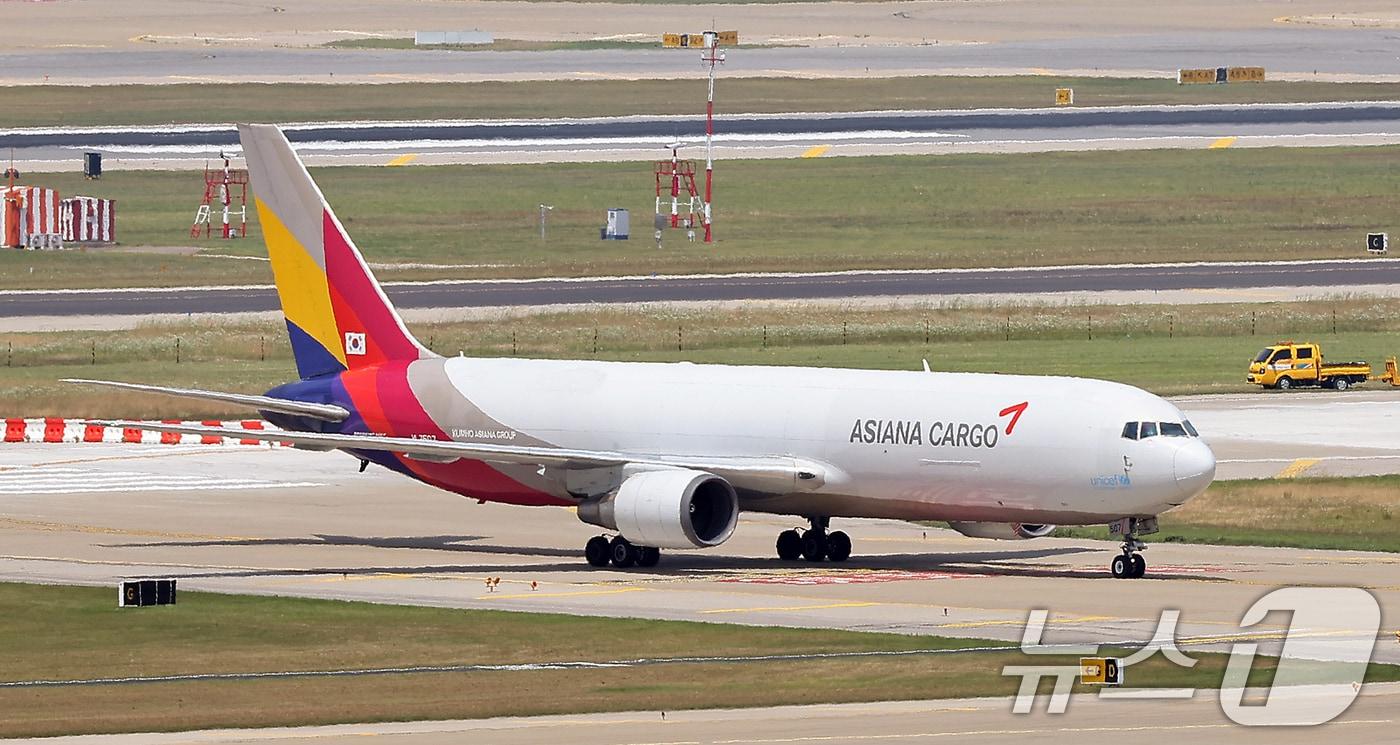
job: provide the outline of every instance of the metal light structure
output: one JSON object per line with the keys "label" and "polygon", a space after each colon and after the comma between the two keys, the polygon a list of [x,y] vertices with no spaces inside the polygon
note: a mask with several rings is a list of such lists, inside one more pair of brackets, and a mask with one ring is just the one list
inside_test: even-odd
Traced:
{"label": "metal light structure", "polygon": [[[247,169],[232,169],[230,157],[221,152],[219,156],[223,161],[222,170],[205,166],[205,188],[201,204],[198,208],[190,233],[190,238],[210,237],[213,232],[212,206],[217,205],[221,208],[221,237],[227,239],[245,236],[247,223],[247,201],[249,186]],[[240,219],[240,225],[235,231],[230,221],[235,215]],[[233,207],[236,199],[238,208]]]}
{"label": "metal light structure", "polygon": [[703,49],[701,61],[708,66],[708,79],[706,117],[706,165],[705,186],[701,219],[703,226],[705,243],[713,243],[712,222],[713,174],[714,94],[717,67],[725,61],[725,53],[719,48],[723,45],[738,45],[738,31],[706,31],[700,34],[662,34],[663,46],[687,48],[699,46]]}
{"label": "metal light structure", "polygon": [[705,52],[702,55],[702,61],[708,65],[708,87],[706,117],[706,172],[702,219],[704,231],[704,243],[712,243],[712,201],[713,179],[713,123],[715,80],[717,66],[723,63],[725,58],[724,52],[719,50],[717,32],[708,31],[703,34]]}
{"label": "metal light structure", "polygon": [[539,216],[540,238],[542,242],[546,242],[546,217],[548,212],[553,210],[555,206],[542,203],[539,204]]}

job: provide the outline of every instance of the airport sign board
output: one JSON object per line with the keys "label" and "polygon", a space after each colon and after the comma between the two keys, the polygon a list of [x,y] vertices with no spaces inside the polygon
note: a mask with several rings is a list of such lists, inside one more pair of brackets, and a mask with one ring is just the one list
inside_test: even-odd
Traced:
{"label": "airport sign board", "polygon": [[1080,679],[1082,684],[1089,685],[1118,686],[1122,685],[1122,660],[1115,658],[1080,658]]}
{"label": "airport sign board", "polygon": [[714,41],[714,46],[738,46],[738,31],[711,31],[709,32],[684,34],[668,33],[662,35],[662,47],[667,48],[703,48],[710,46],[705,42],[708,34]]}

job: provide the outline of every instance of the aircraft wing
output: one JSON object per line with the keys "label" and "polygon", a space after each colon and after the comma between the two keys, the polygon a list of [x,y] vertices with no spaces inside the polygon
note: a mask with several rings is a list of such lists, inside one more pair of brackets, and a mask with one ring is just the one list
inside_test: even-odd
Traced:
{"label": "aircraft wing", "polygon": [[309,417],[330,422],[340,422],[349,417],[350,412],[341,406],[296,401],[260,395],[242,394],[110,381],[83,379],[62,379],[61,382],[98,386],[214,401],[252,407],[256,409]]}
{"label": "aircraft wing", "polygon": [[340,449],[385,451],[424,461],[447,462],[463,458],[494,463],[583,468],[634,466],[703,470],[726,479],[737,488],[747,488],[770,493],[785,493],[814,490],[826,482],[826,468],[818,462],[787,456],[692,456],[475,443],[361,434],[339,434],[273,430],[249,430],[193,425],[123,421],[95,422],[106,426],[195,435],[203,435],[290,443],[303,449],[320,450]]}

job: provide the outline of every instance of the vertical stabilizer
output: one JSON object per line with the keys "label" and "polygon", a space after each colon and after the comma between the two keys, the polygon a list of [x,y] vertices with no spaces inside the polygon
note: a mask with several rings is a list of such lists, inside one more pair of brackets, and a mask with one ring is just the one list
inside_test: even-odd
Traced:
{"label": "vertical stabilizer", "polygon": [[239,134],[247,164],[257,210],[300,377],[307,378],[373,365],[390,360],[412,360],[433,356],[408,331],[359,252],[279,128],[273,125],[239,125]]}

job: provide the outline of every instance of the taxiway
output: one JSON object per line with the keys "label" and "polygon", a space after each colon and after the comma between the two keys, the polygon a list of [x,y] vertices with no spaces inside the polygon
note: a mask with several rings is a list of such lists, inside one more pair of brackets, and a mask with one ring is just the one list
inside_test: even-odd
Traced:
{"label": "taxiway", "polygon": [[[1047,642],[1140,643],[1150,638],[1163,609],[1183,609],[1179,636],[1186,648],[1221,649],[1242,638],[1276,645],[1283,632],[1278,623],[1240,629],[1241,614],[1256,598],[1279,586],[1341,585],[1366,587],[1381,601],[1387,630],[1400,621],[1400,558],[1361,552],[1154,543],[1147,554],[1151,573],[1145,582],[1112,581],[1105,569],[1113,544],[1086,540],[986,541],[909,523],[875,520],[838,521],[855,539],[856,555],[844,565],[782,563],[772,558],[774,537],[795,519],[746,513],[732,541],[716,552],[668,552],[656,570],[593,570],[581,560],[580,547],[596,530],[578,521],[571,511],[478,504],[376,469],[360,474],[352,457],[280,448],[6,444],[0,452],[0,580],[103,585],[131,576],[175,576],[189,589],[461,607],[870,630],[1016,640],[1031,606],[1052,611]],[[1381,391],[1211,397],[1180,402],[1217,451],[1222,479],[1276,474],[1305,457],[1316,474],[1400,473],[1400,393]],[[1376,658],[1400,662],[1400,650],[1385,631]],[[1279,421],[1307,422],[1306,432],[1277,427]],[[1345,637],[1355,630],[1325,629],[1318,634]],[[498,590],[487,591],[485,578],[502,577]]]}
{"label": "taxiway", "polygon": [[[444,280],[382,283],[386,293],[398,308],[410,311],[417,309],[490,308],[603,303],[691,302],[695,301],[857,299],[885,297],[943,297],[977,295],[1014,295],[1020,299],[1044,293],[1257,289],[1272,288],[1338,288],[1361,285],[1400,284],[1400,258],[1261,262],[1215,262],[1006,268],[753,273],[521,279]],[[280,307],[273,285],[0,291],[0,318],[211,314],[267,312]]]}

